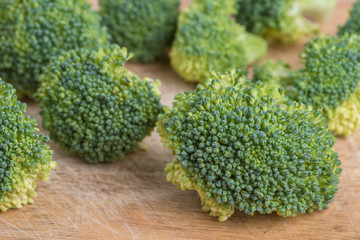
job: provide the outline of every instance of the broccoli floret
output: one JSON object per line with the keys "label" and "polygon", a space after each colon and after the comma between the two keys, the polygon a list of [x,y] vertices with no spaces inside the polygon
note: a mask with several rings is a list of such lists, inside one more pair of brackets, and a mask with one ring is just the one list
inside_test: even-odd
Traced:
{"label": "broccoli floret", "polygon": [[355,34],[360,35],[360,1],[358,0],[353,4],[353,8],[350,11],[350,16],[345,25],[339,27],[338,34],[340,36],[341,36],[347,33],[350,34]]}
{"label": "broccoli floret", "polygon": [[256,65],[254,68],[253,81],[256,82],[258,81],[265,82],[277,83],[281,86],[286,86],[292,83],[292,79],[291,76],[293,73],[293,71],[288,63],[285,62],[280,60],[276,62],[275,62],[271,60],[266,60],[263,65]]}
{"label": "broccoli floret", "polygon": [[297,2],[299,2],[301,10],[306,17],[308,17],[312,19],[320,20],[324,20],[328,18],[332,13],[337,3],[337,0],[297,0]]}
{"label": "broccoli floret", "polygon": [[254,75],[254,79],[264,80],[262,76],[273,75],[268,77],[269,81],[275,82],[280,84],[284,87],[288,86],[286,91],[289,98],[293,100],[320,110],[327,120],[328,125],[333,134],[346,137],[350,135],[360,127],[360,90],[359,86],[360,74],[360,36],[353,36],[345,35],[339,38],[326,36],[312,38],[305,46],[305,50],[301,55],[304,67],[291,73],[290,68],[277,68],[277,65],[269,62],[263,66],[255,68]]}
{"label": "broccoli floret", "polygon": [[52,152],[46,142],[49,141],[49,138],[37,133],[39,131],[35,119],[31,119],[29,116],[25,116],[26,110],[26,104],[18,101],[13,87],[0,79],[0,110],[1,114],[0,119],[0,210],[5,211],[11,208],[19,208],[29,203],[33,203],[36,196],[35,188],[39,181],[45,181],[49,179],[50,171],[56,167],[56,162],[52,161]]}
{"label": "broccoli floret", "polygon": [[267,51],[267,43],[259,37],[246,32],[244,27],[238,24],[229,16],[236,13],[236,0],[217,1],[207,0],[194,0],[188,9],[187,9],[180,14],[177,31],[170,55],[171,63],[174,69],[186,80],[192,82],[203,82],[209,75],[209,70],[220,71],[235,68],[241,68],[251,64],[264,57]]}
{"label": "broccoli floret", "polygon": [[299,40],[304,36],[319,32],[319,26],[304,17],[299,4],[296,0],[238,0],[238,12],[236,16],[237,21],[247,27],[247,30],[263,37],[269,40],[274,40],[286,43],[291,43]]}
{"label": "broccoli floret", "polygon": [[100,0],[100,12],[103,24],[107,27],[112,38],[112,42],[125,47],[134,54],[133,60],[147,63],[154,61],[156,57],[163,56],[166,52],[166,48],[171,46],[175,33],[180,4],[179,0],[158,0],[154,1],[144,0]]}
{"label": "broccoli floret", "polygon": [[165,113],[159,117],[158,131],[165,146],[171,149],[176,156],[175,160],[166,166],[167,180],[173,182],[180,189],[195,189],[199,194],[204,211],[210,211],[210,215],[218,217],[218,221],[224,221],[233,214],[234,210],[238,209],[250,215],[255,213],[268,214],[274,212],[285,217],[328,208],[328,204],[333,201],[341,171],[337,153],[333,149],[335,138],[327,127],[325,119],[320,113],[295,102],[290,101],[284,97],[283,91],[277,91],[277,86],[270,83],[250,83],[240,70],[223,75],[214,75],[196,88],[194,92],[187,92],[177,95],[172,109],[166,109]]}
{"label": "broccoli floret", "polygon": [[38,78],[41,73],[44,66],[50,61],[51,57],[59,55],[63,51],[79,48],[89,48],[96,47],[107,42],[108,36],[105,28],[100,27],[100,19],[96,12],[92,11],[87,0],[33,0],[29,1],[19,0],[0,0],[0,76],[7,82],[11,83],[17,90],[19,97],[25,94],[31,96],[37,89],[39,84]]}
{"label": "broccoli floret", "polygon": [[83,156],[89,163],[112,162],[123,157],[125,153],[136,150],[140,141],[151,132],[156,123],[158,116],[163,110],[160,100],[159,81],[154,82],[150,79],[146,78],[142,80],[124,67],[125,62],[130,59],[126,49],[116,45],[112,45],[96,50],[84,49],[65,53],[57,59],[52,60],[40,78],[41,85],[35,97],[40,104],[43,127],[50,131],[51,138],[61,146],[64,151]]}

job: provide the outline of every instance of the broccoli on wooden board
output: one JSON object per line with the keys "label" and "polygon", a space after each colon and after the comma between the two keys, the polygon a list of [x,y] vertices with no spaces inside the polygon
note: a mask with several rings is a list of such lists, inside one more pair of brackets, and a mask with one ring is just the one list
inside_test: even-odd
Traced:
{"label": "broccoli on wooden board", "polygon": [[11,83],[17,90],[18,96],[27,95],[32,96],[36,91],[39,85],[38,79],[43,69],[52,57],[59,55],[63,51],[81,48],[93,48],[107,43],[108,37],[105,28],[100,26],[100,18],[96,12],[91,10],[91,6],[87,0],[21,0],[0,0],[0,76],[7,82]]}
{"label": "broccoli on wooden board", "polygon": [[341,36],[345,34],[353,34],[360,35],[360,2],[359,0],[353,3],[353,7],[350,11],[350,16],[346,23],[342,26],[339,26],[338,33],[339,36]]}
{"label": "broccoli on wooden board", "polygon": [[301,56],[301,58],[304,63],[304,67],[298,70],[291,70],[289,65],[283,62],[274,63],[270,61],[266,62],[263,66],[256,66],[254,72],[254,81],[271,81],[276,82],[287,88],[287,96],[293,100],[313,107],[320,110],[326,118],[329,127],[333,134],[346,137],[355,132],[360,126],[360,90],[359,86],[360,74],[360,37],[355,35],[351,36],[347,34],[339,38],[326,36],[313,38],[305,45],[305,49]]}
{"label": "broccoli on wooden board", "polygon": [[36,196],[35,188],[39,181],[45,181],[49,179],[50,171],[56,167],[56,162],[52,161],[52,152],[47,144],[50,139],[42,134],[38,134],[38,130],[36,120],[26,116],[26,104],[17,100],[16,92],[14,88],[0,79],[0,110],[1,114],[0,119],[0,211],[6,211],[10,208],[19,208],[29,203],[33,203]]}
{"label": "broccoli on wooden board", "polygon": [[179,0],[100,0],[100,12],[103,24],[107,26],[113,42],[127,48],[130,51],[134,53],[133,60],[146,63],[154,61],[156,57],[163,56],[166,52],[166,48],[171,46],[175,33],[180,4]]}
{"label": "broccoli on wooden board", "polygon": [[238,11],[236,15],[236,18],[239,23],[245,26],[248,31],[261,36],[271,41],[273,40],[288,43],[299,41],[302,37],[319,32],[319,26],[303,16],[302,10],[298,1],[294,0],[237,0],[238,4]]}
{"label": "broccoli on wooden board", "polygon": [[165,146],[172,150],[176,156],[174,161],[166,166],[167,180],[173,183],[182,190],[191,189],[196,190],[200,197],[203,210],[218,218],[219,221],[224,221],[233,214],[236,208],[252,216],[256,212],[263,214],[269,214],[273,212],[285,217],[328,208],[328,204],[333,201],[341,171],[338,156],[334,149],[335,138],[327,127],[325,119],[321,113],[303,105],[288,100],[283,93],[283,89],[278,90],[278,85],[270,83],[250,83],[242,71],[233,71],[224,75],[214,74],[202,84],[198,85],[194,92],[187,92],[177,95],[172,109],[166,109],[164,114],[159,117],[158,131]]}
{"label": "broccoli on wooden board", "polygon": [[177,31],[171,50],[170,55],[171,65],[179,75],[187,81],[194,82],[203,82],[209,75],[209,70],[220,71],[231,70],[233,67],[240,68],[250,65],[265,56],[267,52],[267,44],[265,40],[255,35],[246,32],[244,27],[238,24],[229,16],[236,13],[236,0],[217,1],[207,0],[195,0],[187,9],[180,14]]}
{"label": "broccoli on wooden board", "polygon": [[126,49],[115,45],[105,47],[94,50],[83,49],[66,52],[58,58],[52,60],[40,78],[41,85],[35,97],[40,105],[44,128],[50,131],[50,137],[61,146],[64,151],[83,156],[89,163],[112,162],[123,157],[126,153],[138,149],[139,143],[145,136],[149,135],[157,122],[158,114],[162,113],[163,107],[160,103],[159,81],[153,81],[147,78],[141,80],[138,76],[126,69],[124,65],[130,57]]}

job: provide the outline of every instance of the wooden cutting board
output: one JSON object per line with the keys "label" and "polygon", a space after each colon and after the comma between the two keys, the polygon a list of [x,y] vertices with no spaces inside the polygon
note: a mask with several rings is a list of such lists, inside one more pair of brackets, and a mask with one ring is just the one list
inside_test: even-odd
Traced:
{"label": "wooden cutting board", "polygon": [[[169,151],[162,146],[157,133],[154,133],[143,141],[148,150],[130,154],[123,159],[113,164],[89,165],[77,158],[63,153],[56,144],[51,143],[58,166],[52,173],[50,181],[40,183],[37,189],[38,195],[34,204],[25,206],[21,209],[0,213],[0,239],[232,239],[360,239],[360,131],[347,139],[338,138],[335,148],[339,153],[343,169],[339,190],[334,201],[328,210],[298,216],[294,218],[284,218],[274,214],[249,216],[237,211],[228,221],[220,223],[216,219],[201,211],[199,199],[195,191],[181,191],[166,181],[164,166],[174,158]],[[142,77],[148,76],[162,81],[163,103],[170,106],[173,98],[177,93],[194,89],[195,85],[184,82],[170,67],[167,60],[148,65],[128,64],[128,67]],[[300,67],[299,53],[303,50],[302,43],[289,46],[273,46],[268,57],[285,60],[295,67]],[[352,1],[340,0],[335,13],[328,22],[322,25],[322,30],[327,33],[334,34],[338,25],[345,22]],[[28,113],[41,124],[38,104],[28,101]],[[190,2],[184,1],[182,8]]]}

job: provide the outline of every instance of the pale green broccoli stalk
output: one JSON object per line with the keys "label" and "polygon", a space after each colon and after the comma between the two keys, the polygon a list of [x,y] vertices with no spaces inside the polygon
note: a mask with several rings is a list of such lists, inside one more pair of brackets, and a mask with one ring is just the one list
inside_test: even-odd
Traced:
{"label": "pale green broccoli stalk", "polygon": [[100,12],[103,24],[107,27],[112,38],[112,42],[124,47],[135,54],[133,60],[147,63],[152,62],[158,57],[165,55],[167,48],[171,46],[175,33],[177,20],[179,13],[180,0],[158,0],[154,1],[144,0],[100,0]]}
{"label": "pale green broccoli stalk", "polygon": [[338,31],[338,35],[341,36],[347,33],[348,34],[353,34],[360,35],[360,1],[358,0],[353,4],[353,8],[350,11],[350,16],[346,23],[342,26],[339,27]]}
{"label": "pale green broccoli stalk", "polygon": [[236,0],[215,1],[209,0],[194,0],[188,9],[187,9],[180,14],[177,31],[170,55],[171,64],[178,74],[187,81],[194,82],[203,82],[209,75],[209,70],[220,71],[228,69],[245,67],[255,62],[265,56],[267,51],[267,43],[259,37],[246,32],[244,27],[238,24],[229,16],[236,13]]}
{"label": "pale green broccoli stalk", "polygon": [[37,195],[35,191],[36,186],[39,181],[45,181],[49,179],[50,171],[56,167],[56,162],[52,161],[52,152],[47,144],[49,138],[37,133],[39,131],[35,119],[31,119],[29,116],[25,116],[26,112],[26,104],[17,101],[16,91],[11,85],[6,83],[0,79],[0,110],[1,114],[0,121],[1,124],[0,129],[0,211],[6,211],[10,208],[20,208],[24,205],[34,202],[34,199]]}
{"label": "pale green broccoli stalk", "polygon": [[263,81],[263,76],[272,75],[268,77],[269,81],[275,82],[285,87],[291,84],[291,87],[287,87],[287,94],[290,99],[313,107],[320,110],[326,118],[329,127],[333,134],[346,137],[355,132],[360,126],[360,90],[359,86],[360,74],[360,37],[345,35],[339,38],[326,36],[322,37],[316,37],[309,41],[305,46],[305,51],[300,55],[305,66],[299,70],[291,71],[290,67],[278,68],[276,63],[267,62],[264,66],[255,67],[254,74],[254,81],[258,80]]}
{"label": "pale green broccoli stalk", "polygon": [[214,74],[202,84],[198,85],[194,92],[187,92],[177,95],[172,109],[166,109],[164,114],[159,117],[158,131],[165,146],[172,150],[176,156],[175,160],[166,166],[167,179],[183,190],[188,189],[195,189],[199,194],[204,211],[210,211],[210,215],[217,217],[219,221],[224,221],[233,214],[236,208],[252,216],[256,212],[267,215],[273,212],[285,217],[328,208],[328,204],[333,201],[341,171],[338,156],[334,149],[335,138],[326,126],[325,118],[318,112],[295,102],[290,102],[284,95],[283,91],[277,91],[277,86],[270,83],[250,83],[241,71],[233,71],[224,75]]}
{"label": "pale green broccoli stalk", "polygon": [[57,56],[63,51],[80,48],[92,48],[107,43],[108,36],[105,28],[100,27],[100,19],[98,15],[95,11],[91,10],[91,6],[87,0],[33,0],[29,1],[19,0],[0,0],[0,76],[7,82],[11,83],[17,90],[18,96],[27,95],[33,95],[36,91],[39,85],[38,78],[41,73],[43,68],[50,60],[53,56]]}
{"label": "pale green broccoli stalk", "polygon": [[43,127],[50,132],[51,138],[61,146],[64,151],[83,156],[89,163],[112,162],[123,157],[126,153],[138,149],[140,141],[152,131],[163,108],[160,102],[159,80],[155,82],[147,78],[141,80],[138,76],[126,69],[124,65],[130,58],[126,49],[116,45],[112,45],[96,50],[90,50],[84,49],[65,53],[57,59],[52,60],[40,78],[41,85],[35,97],[40,104]]}
{"label": "pale green broccoli stalk", "polygon": [[306,17],[317,20],[326,20],[332,13],[337,3],[337,0],[296,0],[300,5],[301,10]]}
{"label": "pale green broccoli stalk", "polygon": [[238,11],[236,18],[239,23],[245,26],[247,30],[263,37],[270,41],[274,40],[286,43],[290,43],[298,41],[303,37],[318,32],[319,30],[319,26],[304,17],[299,4],[296,0],[238,0]]}

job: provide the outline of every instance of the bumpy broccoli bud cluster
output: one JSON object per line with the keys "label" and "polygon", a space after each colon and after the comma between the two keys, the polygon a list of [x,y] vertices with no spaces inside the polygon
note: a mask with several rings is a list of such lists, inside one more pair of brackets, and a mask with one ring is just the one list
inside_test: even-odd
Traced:
{"label": "bumpy broccoli bud cluster", "polygon": [[142,62],[150,62],[154,61],[156,57],[163,56],[167,47],[170,47],[174,37],[179,10],[180,0],[158,0],[154,1],[144,0],[100,0],[100,13],[102,17],[103,24],[107,26],[113,42],[125,47],[130,51],[134,53],[134,60]]}
{"label": "bumpy broccoli bud cluster", "polygon": [[165,146],[171,149],[176,156],[175,160],[166,166],[167,179],[175,184],[182,190],[191,189],[198,191],[204,210],[224,221],[237,209],[251,215],[255,213],[268,214],[274,212],[283,216],[293,216],[319,209],[326,209],[337,191],[338,178],[341,172],[339,158],[333,148],[335,139],[327,127],[325,119],[320,113],[297,103],[288,101],[284,96],[283,91],[277,91],[277,87],[271,84],[257,83],[250,83],[241,72],[232,72],[225,75],[214,75],[203,84],[199,84],[194,92],[176,95],[172,110],[168,109],[159,119],[158,131]]}
{"label": "bumpy broccoli bud cluster", "polygon": [[11,85],[0,80],[0,110],[1,114],[0,119],[0,210],[5,211],[11,208],[19,208],[29,203],[33,203],[34,199],[37,195],[35,191],[36,186],[39,181],[44,181],[49,179],[50,171],[56,167],[56,162],[52,161],[52,152],[46,143],[49,139],[42,134],[37,134],[36,120],[24,115],[26,112],[26,104],[18,102],[15,90]]}
{"label": "bumpy broccoli bud cluster", "polygon": [[217,1],[207,0],[194,0],[190,7],[180,14],[177,31],[170,55],[172,67],[186,80],[193,82],[203,82],[209,75],[209,70],[220,71],[234,68],[241,68],[251,64],[264,57],[267,51],[267,43],[259,37],[246,32],[244,27],[236,23],[234,19],[229,16],[236,13],[236,0]]}
{"label": "bumpy broccoli bud cluster", "polygon": [[41,85],[35,97],[40,104],[44,128],[50,131],[51,138],[60,144],[63,150],[82,156],[90,163],[105,162],[112,162],[122,157],[126,153],[137,149],[140,141],[151,132],[163,108],[160,102],[159,81],[154,82],[150,79],[142,80],[123,66],[129,58],[126,48],[121,49],[116,44],[96,50],[86,50],[70,51],[62,55],[57,59],[52,60],[40,78]]}
{"label": "bumpy broccoli bud cluster", "polygon": [[281,61],[276,63],[267,60],[263,66],[256,66],[254,70],[254,81],[260,81],[266,79],[270,82],[276,83],[284,87],[288,86],[286,93],[290,99],[294,100],[306,105],[310,105],[320,110],[327,119],[327,123],[333,134],[346,137],[350,135],[360,127],[360,90],[359,86],[360,74],[360,37],[345,35],[339,38],[331,37],[327,36],[314,38],[305,45],[305,51],[300,55],[305,65],[305,66],[298,70],[291,70],[289,65]]}
{"label": "bumpy broccoli bud cluster", "polygon": [[360,37],[344,35],[346,36],[339,38],[332,37],[314,38],[306,44],[305,49],[301,56],[305,64],[304,68],[299,71],[293,76],[294,82],[292,87],[289,92],[289,97],[294,100],[321,110],[327,119],[330,130],[336,135],[347,136],[351,134],[360,127],[360,90],[359,86],[360,74]]}
{"label": "bumpy broccoli bud cluster", "polygon": [[312,18],[312,19],[323,20],[327,19],[330,16],[334,9],[337,3],[337,0],[297,0],[297,1],[300,5],[301,10],[305,16]]}
{"label": "bumpy broccoli bud cluster", "polygon": [[353,5],[353,7],[350,11],[350,16],[344,26],[340,26],[338,31],[338,35],[341,36],[347,33],[349,34],[353,34],[360,35],[360,1],[356,1]]}
{"label": "bumpy broccoli bud cluster", "polygon": [[247,30],[263,37],[269,40],[274,40],[288,43],[295,42],[301,39],[303,36],[318,32],[320,27],[304,17],[299,4],[296,0],[238,0],[238,12],[236,16],[237,21],[247,27]]}
{"label": "bumpy broccoli bud cluster", "polygon": [[100,27],[100,19],[96,12],[92,11],[87,0],[33,0],[29,1],[19,0],[0,0],[0,76],[7,82],[11,83],[16,88],[19,95],[27,94],[32,95],[37,89],[39,84],[38,79],[43,67],[48,63],[53,56],[57,56],[63,51],[84,47],[89,48],[96,47],[107,42],[108,37],[105,28]]}

